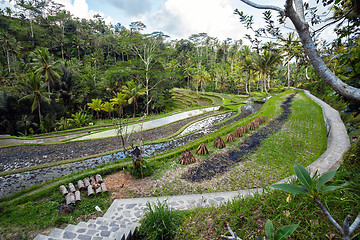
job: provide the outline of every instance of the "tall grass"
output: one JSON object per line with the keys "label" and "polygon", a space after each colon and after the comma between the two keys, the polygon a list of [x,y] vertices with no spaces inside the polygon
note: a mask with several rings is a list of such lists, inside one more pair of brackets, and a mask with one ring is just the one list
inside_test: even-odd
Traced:
{"label": "tall grass", "polygon": [[139,231],[137,239],[160,240],[169,240],[173,239],[176,234],[177,229],[181,223],[184,217],[184,213],[180,211],[171,209],[165,200],[164,202],[157,202],[152,206],[149,202],[147,205],[147,210],[144,217],[141,221],[141,225]]}

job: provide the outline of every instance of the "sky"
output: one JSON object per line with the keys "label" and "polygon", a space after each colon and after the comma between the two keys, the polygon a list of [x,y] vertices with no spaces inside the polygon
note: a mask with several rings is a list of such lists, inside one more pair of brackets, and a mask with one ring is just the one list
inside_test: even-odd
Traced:
{"label": "sky", "polygon": [[[105,19],[106,23],[110,23],[114,25],[120,23],[128,29],[131,22],[140,21],[146,25],[146,29],[142,33],[148,33],[160,31],[167,35],[172,39],[187,39],[190,35],[204,32],[213,37],[223,40],[230,38],[234,40],[244,39],[245,34],[252,34],[251,30],[247,30],[240,22],[239,17],[233,13],[236,8],[243,12],[254,16],[255,23],[254,28],[265,26],[262,20],[262,14],[263,10],[258,10],[250,7],[238,0],[54,0],[55,2],[63,4],[73,15],[77,17],[91,19],[95,14],[99,14]],[[320,37],[330,40],[336,37],[332,29],[328,29]],[[284,5],[285,0],[272,0],[270,4],[281,7]],[[270,1],[258,0],[253,1],[262,4],[268,4]],[[310,4],[314,5],[315,0],[306,0]],[[274,11],[273,16],[278,15]]]}

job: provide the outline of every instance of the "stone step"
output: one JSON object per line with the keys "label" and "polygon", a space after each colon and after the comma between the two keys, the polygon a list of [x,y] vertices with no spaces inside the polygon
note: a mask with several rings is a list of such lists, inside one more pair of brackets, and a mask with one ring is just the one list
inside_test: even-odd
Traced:
{"label": "stone step", "polygon": [[65,230],[57,228],[55,228],[48,236],[57,239],[55,238],[60,239],[61,239],[63,235],[65,232]]}
{"label": "stone step", "polygon": [[47,236],[40,234],[39,234],[33,239],[36,240],[60,240],[57,238],[55,238]]}
{"label": "stone step", "polygon": [[132,223],[131,225],[127,225],[126,229],[123,229],[118,232],[115,232],[111,234],[108,238],[104,238],[104,240],[115,240],[113,239],[120,240],[130,240],[132,236],[133,236],[137,229],[140,225],[139,223]]}
{"label": "stone step", "polygon": [[95,220],[92,219],[87,222],[80,222],[76,225],[70,224],[64,229],[55,228],[48,236],[43,235],[39,234],[34,240],[61,240],[65,239],[82,240],[90,240],[94,239],[99,240],[127,240],[131,238],[136,229],[140,224],[127,221],[120,222],[100,217]]}

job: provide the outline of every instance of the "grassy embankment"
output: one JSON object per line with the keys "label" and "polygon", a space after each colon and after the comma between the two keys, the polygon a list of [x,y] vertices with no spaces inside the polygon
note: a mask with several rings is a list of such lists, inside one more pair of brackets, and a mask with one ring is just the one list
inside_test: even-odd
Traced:
{"label": "grassy embankment", "polygon": [[[99,205],[102,209],[106,210],[109,205],[109,195],[106,194],[93,199],[85,200],[80,205],[76,206],[77,211],[67,216],[58,216],[57,212],[64,199],[60,194],[58,187],[60,184],[64,184],[75,181],[89,175],[99,172],[105,175],[119,170],[127,165],[122,162],[113,164],[109,164],[105,167],[94,170],[88,170],[82,173],[75,174],[71,177],[65,177],[60,180],[55,180],[51,187],[45,185],[35,193],[25,196],[20,196],[21,193],[17,195],[18,199],[14,201],[10,198],[4,200],[0,207],[2,213],[0,218],[1,224],[1,234],[12,232],[23,232],[27,233],[33,230],[42,230],[50,227],[62,225],[60,223],[75,223],[80,220],[95,214],[94,206]],[[206,140],[209,144],[218,134],[222,135],[232,131],[239,125],[245,124],[254,118],[261,115],[266,115],[270,118],[276,117],[280,112],[280,107],[281,99],[287,94],[283,93],[267,102],[262,110],[258,113],[248,118],[233,126],[227,126],[223,128],[217,133],[211,134],[205,138],[201,139],[183,147],[193,149],[201,142]],[[161,172],[166,170],[172,163],[177,162],[179,155],[183,148],[164,154],[148,160],[156,171],[155,177]],[[302,138],[307,136],[299,137],[301,134],[294,131],[289,131],[300,139],[297,145],[301,146],[307,139]],[[304,148],[299,147],[300,155],[304,154]],[[260,147],[259,151],[260,153],[263,147]],[[33,218],[39,214],[40,217]],[[24,216],[20,220],[19,216]],[[316,152],[314,156],[320,153]],[[24,238],[26,239],[26,233]]]}
{"label": "grassy embankment", "polygon": [[[264,226],[268,219],[272,220],[275,230],[285,225],[294,224],[301,224],[289,239],[342,239],[341,235],[331,224],[312,199],[301,196],[293,196],[290,202],[286,201],[288,194],[277,190],[272,191],[243,199],[235,200],[223,206],[215,208],[198,208],[192,211],[183,212],[183,222],[176,234],[176,239],[220,239],[220,234],[229,235],[226,226],[227,221],[235,232],[243,239],[262,239],[265,234]],[[347,186],[341,190],[329,193],[321,198],[337,222],[341,225],[348,213],[357,216],[360,211],[360,158],[360,142],[358,140],[353,142],[349,151],[345,154],[344,161],[330,185],[340,185],[347,182]],[[291,131],[297,132],[302,123],[301,119],[307,119],[304,130],[317,121],[308,115],[303,116],[299,115],[295,121],[289,121],[283,130],[266,141],[275,143],[266,148],[266,142],[252,158],[262,163],[281,166],[285,159],[298,158],[303,159],[303,155],[298,156],[293,149],[304,148],[307,154],[313,154],[304,145],[304,135],[300,133],[296,139],[289,139],[291,134],[281,135]],[[341,116],[352,136],[358,136],[358,131],[353,127],[359,124],[359,117],[356,113],[348,114],[342,112]],[[318,95],[339,110],[344,109],[344,105],[339,99]],[[281,153],[278,148],[285,142],[292,142],[292,146],[288,144],[289,150]],[[358,228],[354,234],[354,239],[359,239],[360,232]],[[294,101],[293,110],[297,108]],[[293,174],[293,169],[288,173]],[[269,159],[275,159],[274,163]]]}

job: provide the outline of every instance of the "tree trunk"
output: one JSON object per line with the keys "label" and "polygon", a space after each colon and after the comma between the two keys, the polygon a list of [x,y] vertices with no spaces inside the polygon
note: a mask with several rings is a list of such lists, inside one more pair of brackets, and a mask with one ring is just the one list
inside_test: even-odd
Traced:
{"label": "tree trunk", "polygon": [[149,115],[149,103],[150,105],[149,98],[149,84],[148,69],[148,65],[146,68],[146,114]]}
{"label": "tree trunk", "polygon": [[249,96],[251,93],[251,81],[250,77],[251,71],[248,77],[248,86]]}
{"label": "tree trunk", "polygon": [[245,84],[245,86],[246,94],[249,95],[248,86],[248,75],[250,74],[246,73]]}
{"label": "tree trunk", "polygon": [[265,5],[261,5],[254,3],[249,0],[239,0],[246,4],[259,9],[269,9],[277,11],[282,15],[290,18],[296,29],[299,35],[301,41],[306,53],[315,69],[320,76],[331,88],[337,92],[342,96],[348,99],[353,101],[360,102],[360,89],[351,86],[345,83],[338,78],[326,65],[320,56],[312,39],[310,35],[309,29],[309,25],[305,22],[301,10],[302,12],[303,0],[294,0],[300,15],[300,18],[295,10],[292,5],[293,0],[286,0],[285,10],[276,6]]}
{"label": "tree trunk", "polygon": [[39,123],[40,125],[42,120],[41,115],[40,102],[40,101],[39,99],[37,103],[38,107],[38,111],[39,119]]}
{"label": "tree trunk", "polygon": [[299,35],[301,41],[306,53],[315,69],[320,76],[331,88],[337,92],[342,96],[350,100],[360,102],[360,89],[351,86],[341,81],[326,65],[322,59],[317,51],[315,44],[310,35],[309,29],[309,25],[301,20],[297,14],[291,4],[286,10],[286,15],[290,18],[294,25]]}
{"label": "tree trunk", "polygon": [[287,76],[288,84],[288,88],[290,88],[290,64],[289,66],[290,62],[290,53],[288,54],[287,67]]}
{"label": "tree trunk", "polygon": [[7,48],[6,50],[7,59],[8,67],[8,71],[10,74],[11,70],[10,65],[10,61],[9,52]]}
{"label": "tree trunk", "polygon": [[264,78],[263,81],[263,87],[266,94],[267,95],[268,95],[267,86],[266,87],[267,83],[267,79],[266,72],[263,77]]}
{"label": "tree trunk", "polygon": [[134,102],[134,109],[133,118],[135,118],[136,109],[135,100]]}

